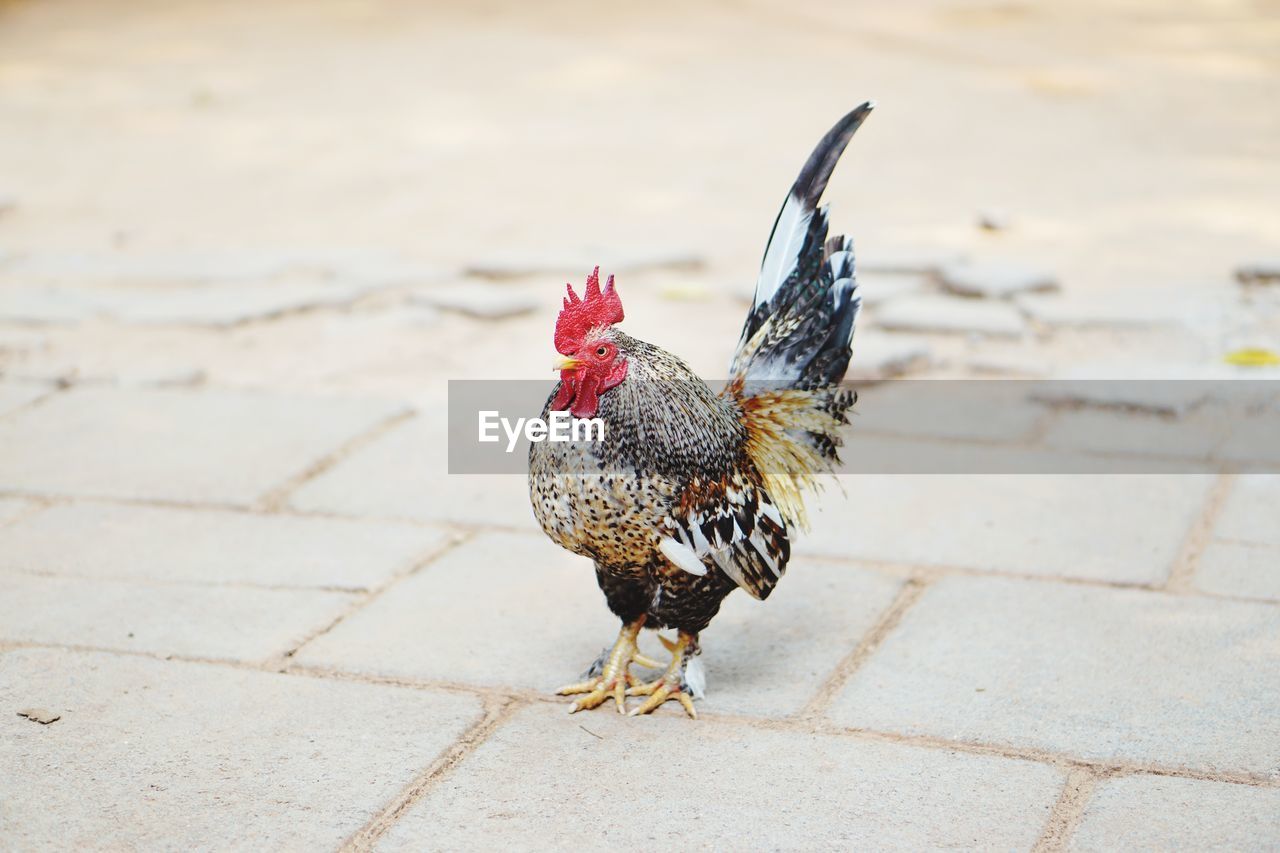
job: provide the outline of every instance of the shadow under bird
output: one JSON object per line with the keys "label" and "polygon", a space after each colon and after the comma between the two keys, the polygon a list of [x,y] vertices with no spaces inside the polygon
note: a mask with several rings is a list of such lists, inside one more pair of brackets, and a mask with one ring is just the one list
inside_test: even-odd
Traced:
{"label": "shadow under bird", "polygon": [[[844,117],[819,141],[786,198],[769,239],[750,309],[722,392],[716,394],[676,356],[618,330],[624,312],[612,275],[602,289],[596,268],[579,298],[570,285],[554,330],[560,379],[542,413],[568,411],[576,418],[599,418],[605,426],[602,440],[532,443],[529,462],[530,493],[535,515],[546,534],[565,549],[591,558],[609,608],[623,623],[616,642],[593,663],[581,681],[558,692],[578,696],[570,712],[598,707],[612,697],[625,714],[627,696],[644,697],[630,714],[647,714],[669,700],[678,701],[692,718],[703,691],[699,638],[728,594],[740,587],[756,599],[766,599],[785,573],[790,554],[789,531],[805,525],[803,492],[838,461],[839,433],[856,395],[840,386],[850,361],[852,336],[860,305],[851,237],[828,237],[828,210],[817,206],[839,157],[874,105],[867,101]],[[672,657],[668,664],[640,653],[636,640],[643,629],[676,628],[676,641],[659,636]],[[654,681],[642,683],[630,673],[631,664],[662,671]]]}

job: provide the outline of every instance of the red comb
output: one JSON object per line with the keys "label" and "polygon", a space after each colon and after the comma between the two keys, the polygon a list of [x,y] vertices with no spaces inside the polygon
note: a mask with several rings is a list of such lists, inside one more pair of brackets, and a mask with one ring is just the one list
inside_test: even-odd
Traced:
{"label": "red comb", "polygon": [[599,267],[597,266],[587,279],[583,298],[579,299],[571,285],[565,284],[569,295],[563,299],[563,308],[557,320],[554,339],[556,350],[567,356],[576,352],[587,332],[595,327],[612,325],[624,319],[623,309],[614,285],[614,276],[609,277],[602,292],[599,281]]}

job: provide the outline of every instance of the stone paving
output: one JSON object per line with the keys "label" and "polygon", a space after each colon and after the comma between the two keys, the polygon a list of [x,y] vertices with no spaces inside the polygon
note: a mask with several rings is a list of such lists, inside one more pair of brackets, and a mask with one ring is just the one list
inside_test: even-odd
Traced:
{"label": "stone paving", "polygon": [[[1278,368],[1229,366],[1239,347],[1280,348],[1280,302],[1273,279],[1232,274],[1265,263],[1279,238],[1274,66],[1252,20],[1193,2],[1172,22],[1160,5],[1063,7],[859,4],[864,33],[830,7],[679,8],[685,31],[620,10],[598,20],[576,8],[504,6],[499,20],[458,8],[305,3],[180,3],[144,14],[117,3],[0,4],[0,101],[18,132],[1,134],[0,259],[0,849],[895,849],[1280,849],[1280,478],[1276,471],[1275,442],[1232,444],[1202,399],[1182,399],[1176,386],[1079,386],[962,415],[943,406],[905,422],[891,415],[903,389],[882,379],[1279,378]],[[783,583],[765,604],[734,594],[703,637],[709,693],[693,722],[673,706],[634,720],[603,709],[570,717],[552,689],[576,677],[616,632],[587,561],[556,548],[535,528],[522,476],[447,474],[445,383],[453,378],[545,380],[559,289],[596,261],[619,273],[629,332],[680,353],[705,377],[719,375],[738,333],[760,240],[803,150],[863,86],[882,103],[829,190],[835,219],[857,233],[866,299],[852,373],[864,387],[846,456],[910,459],[933,474],[850,474],[825,483]],[[1014,457],[1042,474],[972,473]],[[1163,48],[1131,50],[1156,27]]]}

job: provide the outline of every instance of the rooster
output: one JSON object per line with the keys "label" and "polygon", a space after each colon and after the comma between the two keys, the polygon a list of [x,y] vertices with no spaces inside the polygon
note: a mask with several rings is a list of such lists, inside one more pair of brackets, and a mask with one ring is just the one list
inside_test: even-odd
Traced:
{"label": "rooster", "polygon": [[[715,393],[676,356],[616,329],[625,315],[612,275],[601,288],[598,268],[588,277],[582,298],[569,286],[554,332],[560,378],[542,414],[567,411],[575,418],[598,418],[604,425],[603,438],[532,443],[529,462],[531,503],[542,529],[556,544],[594,561],[597,582],[622,627],[616,640],[576,683],[559,689],[560,695],[578,695],[569,712],[597,707],[612,698],[624,714],[627,696],[644,697],[630,714],[647,714],[672,699],[696,719],[693,700],[702,696],[699,637],[730,592],[740,588],[758,600],[766,599],[784,574],[790,555],[789,530],[806,525],[802,497],[817,475],[838,463],[839,432],[856,395],[840,386],[850,360],[852,336],[860,306],[851,237],[828,237],[828,212],[817,205],[840,155],[874,105],[868,101],[845,116],[818,143],[784,201],[766,248],[754,296],[723,392]],[[640,652],[637,641],[641,629],[676,628],[675,641],[659,636],[672,658],[666,664]],[[662,672],[655,680],[641,683],[629,671],[632,664]]]}

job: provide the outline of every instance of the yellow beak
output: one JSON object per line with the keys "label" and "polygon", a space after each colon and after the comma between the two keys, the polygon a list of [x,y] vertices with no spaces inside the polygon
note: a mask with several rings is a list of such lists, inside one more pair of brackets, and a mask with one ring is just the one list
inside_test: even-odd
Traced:
{"label": "yellow beak", "polygon": [[554,371],[574,370],[582,366],[582,362],[572,357],[562,355],[558,356],[553,366]]}

